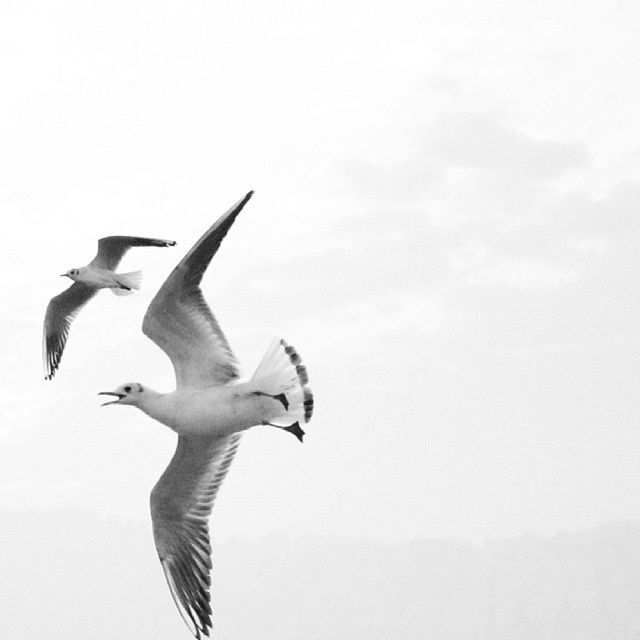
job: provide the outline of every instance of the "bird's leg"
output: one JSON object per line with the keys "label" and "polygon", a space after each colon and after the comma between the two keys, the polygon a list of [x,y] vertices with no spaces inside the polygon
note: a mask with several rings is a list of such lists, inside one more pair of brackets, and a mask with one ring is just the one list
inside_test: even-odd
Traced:
{"label": "bird's leg", "polygon": [[282,393],[275,395],[269,394],[259,391],[254,391],[252,395],[260,396],[264,396],[269,397],[282,403],[285,409],[288,411],[289,403],[284,393]]}
{"label": "bird's leg", "polygon": [[266,426],[270,426],[281,429],[293,434],[300,442],[303,442],[303,437],[305,433],[302,429],[297,421],[292,424],[288,426],[277,425],[267,422],[262,422],[262,424]]}

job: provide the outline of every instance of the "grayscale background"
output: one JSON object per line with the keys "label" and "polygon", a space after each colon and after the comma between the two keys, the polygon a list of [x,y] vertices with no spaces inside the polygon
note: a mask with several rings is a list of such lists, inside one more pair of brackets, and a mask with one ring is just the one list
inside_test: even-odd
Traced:
{"label": "grayscale background", "polygon": [[[482,1],[218,0],[89,3],[82,1],[8,0],[0,21],[0,182],[2,298],[0,368],[0,637],[4,640],[171,640],[190,637],[171,601],[152,543],[148,494],[173,453],[175,434],[132,408],[100,408],[96,393],[132,380],[170,391],[174,378],[169,360],[139,329],[146,307],[167,274],[206,228],[250,188],[257,190],[208,270],[202,287],[248,377],[274,336],[296,345],[309,369],[317,409],[304,444],[268,428],[249,431],[215,505],[212,521],[214,638],[222,640],[628,640],[640,638],[640,352],[638,276],[640,265],[640,10],[635,2]],[[137,234],[178,240],[176,249],[132,249],[120,267],[145,270],[143,290],[128,299],[102,292],[75,320],[57,378],[45,384],[41,366],[41,328],[47,301],[68,284],[57,275],[92,259],[99,236]]]}

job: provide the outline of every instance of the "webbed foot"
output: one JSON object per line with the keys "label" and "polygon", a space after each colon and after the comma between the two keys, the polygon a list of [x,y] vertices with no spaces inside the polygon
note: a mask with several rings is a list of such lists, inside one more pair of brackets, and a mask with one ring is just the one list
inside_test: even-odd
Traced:
{"label": "webbed foot", "polygon": [[289,407],[289,403],[284,393],[282,393],[275,395],[268,394],[260,391],[253,391],[253,395],[269,397],[282,403],[282,404],[287,411]]}
{"label": "webbed foot", "polygon": [[289,426],[284,428],[284,430],[289,432],[293,434],[300,442],[303,442],[303,437],[305,433],[302,429],[297,421]]}
{"label": "webbed foot", "polygon": [[305,433],[302,429],[297,421],[292,424],[288,426],[275,425],[275,424],[268,422],[262,422],[263,425],[267,426],[271,426],[291,433],[302,443]]}

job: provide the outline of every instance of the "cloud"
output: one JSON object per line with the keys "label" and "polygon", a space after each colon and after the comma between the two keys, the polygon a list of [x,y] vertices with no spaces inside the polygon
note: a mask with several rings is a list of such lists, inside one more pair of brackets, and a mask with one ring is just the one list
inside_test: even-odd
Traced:
{"label": "cloud", "polygon": [[414,339],[437,330],[446,319],[444,300],[438,294],[430,294],[423,290],[388,292],[389,293],[354,300],[343,305],[327,309],[324,314],[315,314],[298,323],[297,333],[309,334],[309,340],[328,331],[332,337],[327,347],[333,351],[341,352],[364,351],[384,351],[383,343],[391,339],[399,340],[405,344],[412,343]]}
{"label": "cloud", "polygon": [[550,206],[548,214],[549,223],[562,232],[583,232],[591,235],[604,233],[621,237],[626,237],[640,231],[640,181],[625,181],[613,183],[604,194],[594,197],[584,190],[580,191],[575,190],[567,193],[560,197]]}
{"label": "cloud", "polygon": [[421,204],[437,211],[440,202],[446,209],[445,217],[455,220],[460,205],[467,207],[471,217],[490,215],[514,216],[531,210],[541,196],[545,196],[548,185],[564,177],[571,171],[586,169],[590,164],[590,155],[582,142],[567,142],[547,137],[537,137],[517,128],[509,126],[490,113],[468,111],[444,112],[411,126],[412,137],[396,131],[397,148],[394,154],[338,158],[329,163],[323,171],[324,180],[332,195],[345,196],[367,207],[394,207]]}
{"label": "cloud", "polygon": [[468,275],[466,280],[469,284],[486,286],[499,285],[517,289],[542,290],[552,289],[573,283],[579,276],[579,270],[554,266],[543,262],[529,259],[498,259],[487,265],[483,266],[474,273]]}
{"label": "cloud", "polygon": [[424,141],[428,153],[450,165],[511,173],[534,180],[548,180],[558,178],[569,170],[583,168],[589,164],[589,156],[585,146],[580,143],[568,143],[551,139],[534,137],[522,131],[507,126],[491,115],[484,113],[460,112],[445,115],[429,126]]}
{"label": "cloud", "polygon": [[[344,270],[357,282],[360,269],[363,280],[380,291],[385,287],[429,281],[438,289],[449,277],[452,282],[479,287],[501,287],[524,291],[551,292],[612,268],[611,256],[627,254],[630,241],[621,234],[638,227],[634,213],[640,209],[640,183],[625,182],[614,185],[605,196],[595,198],[576,190],[566,189],[565,176],[569,171],[587,169],[590,157],[584,144],[536,137],[503,123],[488,113],[461,112],[444,115],[425,126],[420,151],[389,162],[347,161],[332,168],[337,172],[342,169],[343,186],[351,185],[350,197],[360,193],[363,210],[332,229],[350,238],[360,237],[361,242],[344,254]],[[420,188],[408,189],[408,177],[419,175],[423,168],[426,174]],[[381,271],[380,281],[370,278]],[[366,296],[355,296],[364,303]],[[395,285],[388,275],[396,276]]]}
{"label": "cloud", "polygon": [[331,162],[325,170],[325,176],[331,188],[359,201],[378,204],[391,203],[397,204],[414,201],[425,194],[432,186],[442,179],[444,170],[442,163],[431,159],[419,153],[407,155],[393,161],[383,162],[357,158],[347,158]]}

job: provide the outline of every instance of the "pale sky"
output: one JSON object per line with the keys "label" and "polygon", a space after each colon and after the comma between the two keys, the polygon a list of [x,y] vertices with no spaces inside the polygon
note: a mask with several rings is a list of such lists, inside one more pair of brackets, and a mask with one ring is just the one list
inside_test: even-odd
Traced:
{"label": "pale sky", "polygon": [[[304,445],[269,428],[248,432],[216,504],[211,526],[217,539],[252,539],[274,531],[403,540],[436,535],[469,539],[579,529],[614,520],[640,520],[639,355],[637,276],[640,260],[639,8],[632,2],[349,2],[162,2],[10,2],[0,23],[0,206],[6,231],[0,261],[4,282],[0,447],[0,508],[84,507],[103,515],[147,522],[149,493],[173,453],[175,434],[131,407],[101,408],[96,393],[135,379],[162,391],[174,388],[171,364],[139,328],[147,305],[164,278],[205,229],[249,189],[257,190],[212,263],[202,288],[248,376],[274,336],[296,345],[308,368],[317,408]],[[75,320],[57,378],[45,383],[41,365],[41,328],[47,301],[67,285],[57,275],[92,259],[99,236],[134,234],[178,240],[178,248],[131,250],[121,270],[143,269],[146,278],[140,294],[122,299],[103,291]]]}

